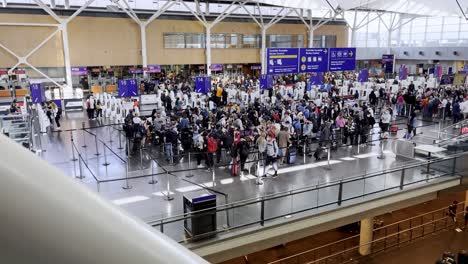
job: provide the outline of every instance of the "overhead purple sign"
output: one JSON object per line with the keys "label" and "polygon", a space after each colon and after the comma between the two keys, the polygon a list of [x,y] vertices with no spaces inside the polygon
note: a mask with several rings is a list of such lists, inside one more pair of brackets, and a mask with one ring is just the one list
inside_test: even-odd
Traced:
{"label": "overhead purple sign", "polygon": [[213,71],[223,71],[223,68],[221,64],[213,64],[211,65],[210,66],[210,70]]}
{"label": "overhead purple sign", "polygon": [[393,73],[394,61],[394,54],[383,54],[382,57],[382,62],[384,73]]}
{"label": "overhead purple sign", "polygon": [[195,88],[196,93],[200,93],[207,94],[211,89],[211,77],[207,76],[197,76],[195,81],[196,85],[196,90]]}
{"label": "overhead purple sign", "polygon": [[143,69],[142,68],[130,67],[129,69],[129,73],[134,74],[138,74],[143,73]]}
{"label": "overhead purple sign", "polygon": [[88,73],[87,68],[85,67],[72,67],[71,70],[72,75],[87,75]]}
{"label": "overhead purple sign", "polygon": [[311,72],[310,83],[312,85],[322,85],[323,83],[323,73],[321,72],[313,72],[312,74]]}
{"label": "overhead purple sign", "polygon": [[304,72],[326,72],[328,69],[328,49],[324,48],[301,48],[299,54],[300,52],[299,61],[299,72],[303,73]]}
{"label": "overhead purple sign", "polygon": [[148,65],[147,70],[146,68],[146,72],[151,73],[160,73],[161,71],[161,66],[159,65]]}
{"label": "overhead purple sign", "polygon": [[329,71],[351,71],[355,70],[356,62],[356,48],[330,48],[329,55]]}
{"label": "overhead purple sign", "polygon": [[436,65],[434,68],[434,77],[439,78],[442,76],[442,72],[443,70],[441,65]]}
{"label": "overhead purple sign", "polygon": [[118,82],[119,96],[124,97],[128,97],[137,96],[138,94],[138,83],[136,79],[126,79],[122,80],[119,80]]}
{"label": "overhead purple sign", "polygon": [[271,75],[262,74],[260,77],[260,84],[259,88],[265,90],[274,88],[273,87],[273,76]]}
{"label": "overhead purple sign", "polygon": [[368,69],[363,69],[359,71],[358,78],[358,82],[366,82],[368,81],[369,73]]}
{"label": "overhead purple sign", "polygon": [[42,83],[34,83],[30,85],[31,98],[33,103],[41,103],[45,101],[46,101],[45,93]]}
{"label": "overhead purple sign", "polygon": [[406,80],[408,76],[408,69],[406,65],[401,65],[399,71],[399,79],[402,80]]}
{"label": "overhead purple sign", "polygon": [[267,74],[289,74],[298,72],[298,68],[299,48],[267,48]]}
{"label": "overhead purple sign", "polygon": [[252,65],[251,68],[251,70],[261,70],[261,65]]}

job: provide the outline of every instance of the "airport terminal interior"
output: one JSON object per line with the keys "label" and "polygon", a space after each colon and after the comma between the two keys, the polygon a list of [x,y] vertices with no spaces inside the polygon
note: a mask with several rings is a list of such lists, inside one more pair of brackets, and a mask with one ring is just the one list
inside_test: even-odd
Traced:
{"label": "airport terminal interior", "polygon": [[184,264],[189,263],[260,264],[414,263],[468,264],[468,45],[468,0],[284,0],[0,0],[0,209],[0,263],[29,263]]}

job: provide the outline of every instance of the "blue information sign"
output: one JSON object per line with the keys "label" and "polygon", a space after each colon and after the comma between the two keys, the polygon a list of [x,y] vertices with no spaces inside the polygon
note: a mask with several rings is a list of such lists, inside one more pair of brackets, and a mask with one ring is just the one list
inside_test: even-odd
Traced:
{"label": "blue information sign", "polygon": [[355,70],[356,60],[356,48],[330,48],[329,55],[330,55],[329,60],[329,71],[350,71]]}
{"label": "blue information sign", "polygon": [[30,85],[31,98],[33,103],[41,103],[45,101],[46,101],[45,93],[42,83],[34,83]]}
{"label": "blue information sign", "polygon": [[368,81],[369,73],[368,69],[363,69],[359,71],[358,80],[358,81],[362,83],[362,82],[366,82]]}
{"label": "blue information sign", "polygon": [[128,97],[137,96],[138,94],[138,83],[136,79],[123,79],[125,80],[120,80],[118,81],[119,95],[121,97]]}
{"label": "blue information sign", "polygon": [[289,74],[298,72],[298,66],[299,48],[268,48],[267,51],[267,74]]}
{"label": "blue information sign", "polygon": [[401,65],[399,71],[399,79],[402,80],[406,80],[408,76],[408,67],[407,69],[406,65]]}
{"label": "blue information sign", "polygon": [[317,73],[312,73],[310,79],[310,84],[313,85],[322,85],[323,83],[323,73],[321,72],[315,72]]}
{"label": "blue information sign", "polygon": [[273,87],[273,76],[271,75],[266,75],[264,74],[260,76],[260,84],[259,88],[265,90],[274,88]]}
{"label": "blue information sign", "polygon": [[385,73],[393,73],[394,61],[394,54],[383,54],[382,57],[382,61],[384,72]]}
{"label": "blue information sign", "polygon": [[211,77],[207,76],[197,76],[195,82],[196,80],[196,90],[195,88],[196,93],[200,93],[207,94],[211,89]]}
{"label": "blue information sign", "polygon": [[299,65],[299,72],[303,73],[304,72],[326,72],[328,69],[328,48],[300,48]]}

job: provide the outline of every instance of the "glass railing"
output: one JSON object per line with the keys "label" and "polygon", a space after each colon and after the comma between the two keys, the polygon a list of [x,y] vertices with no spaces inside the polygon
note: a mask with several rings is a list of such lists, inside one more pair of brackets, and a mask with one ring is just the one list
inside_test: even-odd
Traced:
{"label": "glass railing", "polygon": [[427,161],[414,163],[410,165],[400,166],[383,171],[369,174],[361,175],[343,180],[310,186],[236,202],[180,215],[148,221],[149,224],[170,236],[177,241],[187,241],[200,239],[196,236],[188,236],[184,230],[184,221],[189,222],[193,219],[209,215],[216,217],[217,221],[216,227],[213,231],[203,234],[203,237],[252,226],[264,226],[283,221],[288,221],[289,217],[311,215],[316,213],[346,205],[367,201],[396,193],[403,190],[407,190],[427,184],[433,184],[460,178],[456,169],[457,164],[464,164],[464,155],[454,155],[442,158],[437,158]]}
{"label": "glass railing", "polygon": [[31,139],[31,129],[30,131],[31,124],[30,115],[15,114],[15,115],[0,116],[0,127],[2,134],[6,135],[15,141],[21,144],[29,144]]}

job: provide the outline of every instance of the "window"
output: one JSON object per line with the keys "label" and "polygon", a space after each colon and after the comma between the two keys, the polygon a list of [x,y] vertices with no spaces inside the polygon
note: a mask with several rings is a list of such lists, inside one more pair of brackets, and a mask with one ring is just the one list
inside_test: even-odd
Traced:
{"label": "window", "polygon": [[211,48],[224,48],[226,47],[225,40],[225,35],[223,34],[211,34]]}
{"label": "window", "polygon": [[293,45],[293,35],[268,35],[267,38],[267,47],[276,48],[291,48]]}
{"label": "window", "polygon": [[243,35],[242,38],[242,48],[260,48],[260,43],[259,45],[260,40],[260,36],[258,35]]}
{"label": "window", "polygon": [[297,40],[296,47],[300,48],[304,47],[304,35],[297,35]]}
{"label": "window", "polygon": [[205,48],[205,41],[204,34],[197,34],[187,33],[186,35],[185,33],[185,38],[186,48]]}
{"label": "window", "polygon": [[226,40],[226,48],[239,48],[239,35],[235,34],[225,34]]}
{"label": "window", "polygon": [[185,48],[185,41],[184,34],[182,33],[164,33],[164,47],[167,48]]}
{"label": "window", "polygon": [[328,48],[335,48],[336,46],[336,36],[334,35],[328,35],[323,37],[325,37],[325,47]]}

